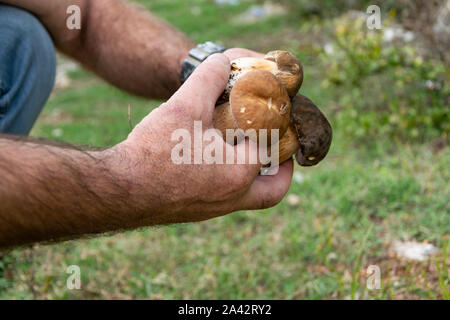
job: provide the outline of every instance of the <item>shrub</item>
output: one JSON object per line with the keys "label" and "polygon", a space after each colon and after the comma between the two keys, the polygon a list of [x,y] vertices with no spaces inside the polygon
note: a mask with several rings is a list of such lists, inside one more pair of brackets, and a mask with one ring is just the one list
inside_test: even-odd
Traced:
{"label": "shrub", "polygon": [[396,138],[418,140],[440,136],[447,137],[450,129],[449,108],[450,93],[448,83],[449,69],[440,61],[419,55],[414,36],[400,28],[389,27],[390,23],[383,20],[384,29],[371,31],[366,28],[365,19],[355,19],[341,18],[336,20],[336,28],[333,41],[327,44],[320,55],[326,67],[326,78],[322,85],[334,92],[339,111],[336,116],[346,134],[356,138],[370,138],[381,134]]}

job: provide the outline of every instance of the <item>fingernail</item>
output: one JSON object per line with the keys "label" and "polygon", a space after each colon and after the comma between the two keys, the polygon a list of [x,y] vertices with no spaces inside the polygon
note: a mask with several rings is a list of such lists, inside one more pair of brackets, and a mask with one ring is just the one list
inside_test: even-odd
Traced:
{"label": "fingernail", "polygon": [[224,64],[224,65],[229,66],[230,62],[227,56],[223,54],[219,53],[215,53],[207,58],[206,61],[215,61],[219,62],[219,61]]}

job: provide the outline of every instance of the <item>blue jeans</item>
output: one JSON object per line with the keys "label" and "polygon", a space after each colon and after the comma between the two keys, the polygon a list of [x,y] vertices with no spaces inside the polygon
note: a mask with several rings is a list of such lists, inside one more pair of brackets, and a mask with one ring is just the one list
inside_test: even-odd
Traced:
{"label": "blue jeans", "polygon": [[35,16],[26,11],[11,6],[0,4],[0,132],[24,135],[28,134],[50,94],[54,84],[56,68],[56,61],[54,45],[47,31]]}

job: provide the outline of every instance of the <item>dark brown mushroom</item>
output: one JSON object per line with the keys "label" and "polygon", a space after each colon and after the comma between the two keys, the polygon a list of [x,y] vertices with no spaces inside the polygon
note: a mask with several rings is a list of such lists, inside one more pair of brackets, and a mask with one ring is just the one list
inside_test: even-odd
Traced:
{"label": "dark brown mushroom", "polygon": [[324,115],[314,103],[310,99],[298,93],[294,98],[292,102],[290,118],[290,125],[287,131],[280,141],[279,154],[279,159],[281,163],[288,159],[295,153],[298,164],[302,166],[310,166],[315,165],[321,161],[328,154],[332,139],[332,129],[330,124]]}

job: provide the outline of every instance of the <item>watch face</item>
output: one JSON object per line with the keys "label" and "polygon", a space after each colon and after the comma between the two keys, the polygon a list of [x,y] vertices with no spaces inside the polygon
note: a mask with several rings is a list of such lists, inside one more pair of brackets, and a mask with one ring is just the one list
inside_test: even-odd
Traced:
{"label": "watch face", "polygon": [[209,56],[215,53],[222,53],[227,49],[223,47],[212,42],[208,41],[203,44],[199,44],[198,46],[194,48],[189,51],[189,57],[183,61],[182,66],[182,70],[180,75],[180,79],[181,83],[185,82],[186,80],[199,64],[205,60]]}
{"label": "watch face", "polygon": [[205,51],[210,55],[216,53],[220,53],[226,50],[225,48],[219,45],[209,41],[207,42],[198,46],[198,47]]}
{"label": "watch face", "polygon": [[190,50],[189,55],[194,58],[200,61],[203,61],[211,54],[206,51],[199,48],[194,48]]}

